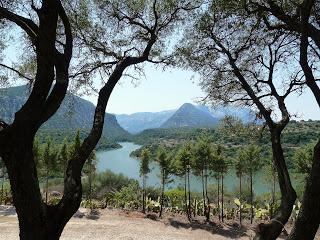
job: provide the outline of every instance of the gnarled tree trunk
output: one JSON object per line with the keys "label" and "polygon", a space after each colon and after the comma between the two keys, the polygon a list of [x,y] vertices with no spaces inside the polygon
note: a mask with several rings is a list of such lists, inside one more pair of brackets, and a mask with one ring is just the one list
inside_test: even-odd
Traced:
{"label": "gnarled tree trunk", "polygon": [[314,239],[314,237],[319,227],[320,222],[319,218],[320,214],[320,189],[319,191],[320,183],[320,140],[314,148],[314,152],[312,168],[309,177],[308,177],[304,194],[300,211],[299,212],[298,217],[292,230],[289,236],[289,240],[298,240],[302,239],[306,240],[310,240]]}

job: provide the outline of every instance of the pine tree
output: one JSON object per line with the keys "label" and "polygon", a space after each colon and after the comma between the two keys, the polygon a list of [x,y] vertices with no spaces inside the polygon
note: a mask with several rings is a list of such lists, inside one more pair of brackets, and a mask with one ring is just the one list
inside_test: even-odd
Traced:
{"label": "pine tree", "polygon": [[[222,152],[223,149],[222,146],[218,145],[215,151],[213,159],[215,160],[211,162],[211,168],[215,173],[218,179],[218,190],[221,183],[221,217],[219,217],[223,223],[224,219],[224,175],[227,173],[228,169],[228,163],[225,157]],[[218,201],[218,205],[219,207],[219,203]]]}
{"label": "pine tree", "polygon": [[202,185],[203,204],[204,208],[204,214],[206,217],[206,221],[210,221],[210,210],[209,208],[210,200],[208,196],[208,180],[210,172],[209,168],[213,158],[212,152],[210,144],[210,140],[207,135],[202,135],[198,140],[193,150],[194,161],[193,162],[193,167],[195,175],[201,177]]}
{"label": "pine tree", "polygon": [[[176,159],[176,166],[178,175],[184,176],[184,182],[185,202],[185,206],[188,219],[191,221],[192,214],[191,213],[191,201],[190,180],[190,172],[192,160],[192,152],[191,145],[189,144],[185,144],[187,145],[182,146],[178,152]],[[187,191],[188,193],[188,198],[187,195]]]}
{"label": "pine tree", "polygon": [[161,186],[161,192],[160,207],[160,211],[159,216],[161,219],[162,215],[164,202],[164,194],[165,184],[168,183],[169,179],[169,175],[171,171],[171,159],[167,154],[164,147],[162,146],[160,146],[157,151],[157,155],[156,159],[158,163],[160,168]]}
{"label": "pine tree", "polygon": [[70,154],[68,148],[67,139],[64,139],[63,143],[59,152],[58,161],[60,166],[63,171],[63,177],[65,177],[65,175],[69,158],[71,156],[69,156]]}
{"label": "pine tree", "polygon": [[258,146],[254,145],[250,145],[243,149],[241,153],[241,158],[244,160],[246,168],[246,172],[249,177],[250,181],[250,196],[251,212],[250,219],[251,225],[253,222],[254,213],[253,210],[253,177],[255,173],[259,171],[262,167],[263,165],[261,159],[260,161],[261,154],[261,150]]}
{"label": "pine tree", "polygon": [[149,149],[146,148],[142,150],[140,158],[140,176],[142,177],[143,191],[142,201],[143,205],[142,208],[142,212],[145,213],[146,203],[146,184],[147,176],[150,171],[149,164],[150,157],[150,153]]}
{"label": "pine tree", "polygon": [[236,158],[235,165],[236,174],[239,179],[239,203],[240,201],[239,208],[239,220],[240,228],[242,225],[242,204],[243,200],[242,195],[242,178],[245,173],[246,167],[246,160],[244,157],[243,151],[239,150],[241,151],[238,151],[238,158]]}
{"label": "pine tree", "polygon": [[89,187],[88,189],[89,191],[87,195],[87,199],[89,200],[89,204],[91,211],[93,206],[92,201],[92,196],[93,188],[92,184],[94,179],[95,173],[96,171],[97,159],[95,151],[92,151],[89,156],[83,168],[83,173],[87,175],[88,179],[88,183]]}
{"label": "pine tree", "polygon": [[57,156],[56,151],[52,150],[52,141],[49,137],[44,147],[43,156],[44,172],[46,181],[45,188],[45,201],[47,204],[48,200],[48,186],[49,178],[55,176],[55,175],[57,172]]}

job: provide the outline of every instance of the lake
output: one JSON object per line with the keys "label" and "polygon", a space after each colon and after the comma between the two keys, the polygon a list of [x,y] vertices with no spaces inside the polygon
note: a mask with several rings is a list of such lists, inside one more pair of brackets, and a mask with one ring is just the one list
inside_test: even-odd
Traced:
{"label": "lake", "polygon": [[[98,162],[97,168],[98,172],[102,172],[108,169],[116,173],[121,173],[128,177],[141,181],[139,174],[139,160],[134,158],[130,157],[130,153],[135,150],[142,146],[129,142],[121,142],[122,148],[113,150],[105,151],[101,151],[97,152],[97,156]],[[254,189],[256,194],[262,194],[260,193],[270,192],[270,184],[272,183],[267,184],[263,177],[263,173],[261,172],[255,176],[254,183]],[[151,162],[150,167],[151,171],[148,175],[147,184],[150,186],[160,187],[159,170],[159,166],[155,162]],[[234,191],[238,184],[238,179],[236,176],[234,171],[230,170],[226,176],[224,181],[226,188],[230,191]],[[191,185],[192,189],[196,191],[202,191],[201,179],[193,176],[192,178]],[[168,184],[167,188],[172,188],[180,186],[183,187],[183,180],[180,178],[174,177],[172,183]],[[210,183],[216,183],[214,179],[210,179]]]}

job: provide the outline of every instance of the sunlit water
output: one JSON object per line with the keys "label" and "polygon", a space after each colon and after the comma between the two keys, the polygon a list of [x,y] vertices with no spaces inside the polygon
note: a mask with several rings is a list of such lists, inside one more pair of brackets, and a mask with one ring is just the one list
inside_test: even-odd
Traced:
{"label": "sunlit water", "polygon": [[[97,168],[99,172],[103,172],[107,169],[113,172],[117,173],[121,173],[128,177],[141,181],[139,174],[139,160],[134,158],[130,157],[130,153],[135,150],[142,146],[129,142],[121,142],[122,148],[108,151],[101,151],[97,152],[98,164]],[[254,183],[254,190],[256,194],[262,194],[260,193],[270,192],[271,182],[267,182],[263,176],[263,172],[261,172],[255,176]],[[159,170],[159,166],[155,162],[151,162],[150,167],[151,171],[148,175],[147,185],[151,186],[160,187]],[[224,181],[227,191],[235,191],[238,185],[239,181],[235,174],[233,170],[230,170],[226,176]],[[201,181],[196,177],[192,176],[191,186],[193,190],[201,192],[202,188]],[[168,184],[168,188],[172,188],[180,186],[183,187],[183,179],[177,177],[173,177],[172,183]],[[216,183],[215,179],[210,179],[210,183]]]}

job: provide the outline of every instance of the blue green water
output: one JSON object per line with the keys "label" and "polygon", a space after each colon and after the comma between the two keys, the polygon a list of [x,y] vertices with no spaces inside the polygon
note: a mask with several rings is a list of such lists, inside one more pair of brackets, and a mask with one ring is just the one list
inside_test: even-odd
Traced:
{"label": "blue green water", "polygon": [[[98,164],[97,168],[100,173],[108,169],[116,173],[121,173],[128,177],[141,181],[139,174],[139,160],[134,158],[130,157],[130,153],[135,150],[142,146],[129,142],[121,142],[122,148],[108,151],[101,151],[97,152]],[[265,192],[270,192],[271,182],[267,183],[264,179],[264,173],[260,172],[255,176],[254,183],[254,190],[256,194],[266,193]],[[151,171],[148,175],[147,185],[151,186],[160,187],[159,169],[158,165],[153,161],[150,166]],[[234,170],[230,170],[226,176],[224,181],[226,188],[230,191],[234,191],[238,184],[238,179],[235,174]],[[196,191],[201,191],[201,181],[198,177],[192,176],[191,183],[191,188]],[[183,187],[183,179],[177,177],[173,177],[173,183],[168,184],[168,188],[172,188],[180,186]],[[210,179],[210,183],[216,183],[214,179]]]}

